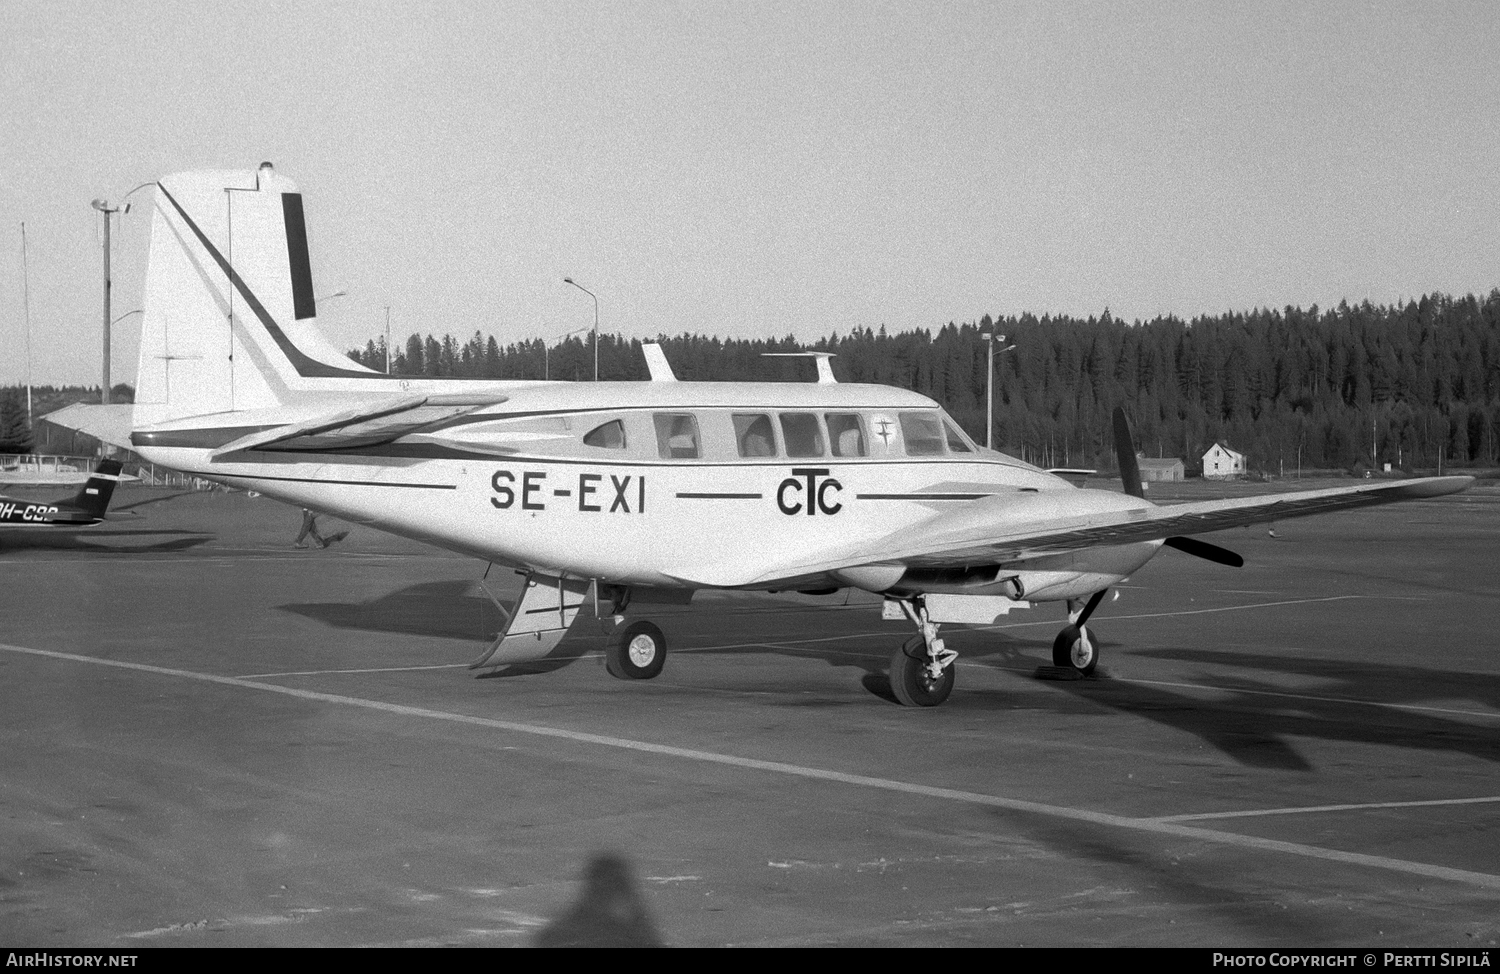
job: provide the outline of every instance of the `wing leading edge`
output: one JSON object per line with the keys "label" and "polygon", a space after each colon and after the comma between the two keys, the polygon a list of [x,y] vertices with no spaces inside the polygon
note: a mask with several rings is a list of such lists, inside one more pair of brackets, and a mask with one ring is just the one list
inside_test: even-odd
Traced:
{"label": "wing leading edge", "polygon": [[1100,546],[1118,545],[1213,532],[1235,527],[1408,500],[1437,497],[1462,491],[1474,481],[1472,477],[1452,476],[1160,506],[1123,495],[1094,491],[1094,509],[1085,513],[1065,509],[1083,499],[1076,492],[1006,494],[977,499],[922,523],[817,559],[763,565],[734,572],[672,572],[683,581],[723,587],[755,586],[870,565],[900,565],[926,568],[982,564],[1002,567],[1031,558]]}

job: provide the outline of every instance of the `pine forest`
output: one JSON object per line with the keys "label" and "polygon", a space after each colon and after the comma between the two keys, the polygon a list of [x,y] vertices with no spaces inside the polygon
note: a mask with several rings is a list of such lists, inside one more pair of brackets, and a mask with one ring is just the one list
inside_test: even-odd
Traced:
{"label": "pine forest", "polygon": [[[830,351],[838,380],[896,385],[936,398],[979,443],[985,438],[987,332],[996,334],[994,446],[1038,465],[1113,468],[1110,413],[1122,404],[1133,418],[1139,446],[1148,457],[1183,457],[1189,470],[1216,441],[1247,455],[1253,471],[1288,476],[1299,470],[1422,469],[1495,465],[1500,447],[1500,288],[1485,297],[1433,295],[1398,305],[1272,310],[1128,323],[1104,314],[1088,318],[1023,315],[896,333],[865,328],[815,341],[725,339],[689,334],[659,338],[679,380],[813,380],[813,366],[805,361],[762,358],[763,352]],[[402,375],[585,380],[593,378],[593,348],[588,333],[550,346],[538,339],[504,346],[477,331],[468,339],[412,335],[391,359],[390,370]],[[598,370],[603,381],[647,378],[639,341],[601,333]],[[386,369],[384,342],[373,340],[350,356],[372,368]]]}

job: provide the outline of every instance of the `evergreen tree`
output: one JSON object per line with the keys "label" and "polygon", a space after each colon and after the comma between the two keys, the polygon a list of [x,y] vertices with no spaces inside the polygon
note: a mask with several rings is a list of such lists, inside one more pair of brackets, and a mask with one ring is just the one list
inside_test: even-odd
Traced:
{"label": "evergreen tree", "polygon": [[0,396],[0,454],[28,454],[32,452],[35,442],[34,434],[28,421],[25,403],[20,391],[16,389],[6,389]]}
{"label": "evergreen tree", "polygon": [[[813,371],[804,360],[763,360],[762,353],[813,348],[833,352],[839,381],[892,384],[936,397],[971,435],[982,440],[988,358],[981,331],[991,328],[1016,347],[994,360],[996,447],[1034,462],[1114,466],[1109,415],[1117,404],[1130,410],[1146,453],[1183,456],[1191,468],[1216,439],[1247,454],[1253,467],[1269,471],[1390,463],[1429,469],[1443,463],[1495,463],[1500,455],[1500,288],[1483,297],[1434,295],[1388,307],[1342,303],[1336,309],[1255,309],[1183,321],[1169,316],[1128,324],[1107,313],[1095,318],[1022,315],[895,333],[865,326],[802,344],[794,338],[730,339],[698,335],[658,336],[680,379],[807,381]],[[570,336],[552,348],[535,339],[503,347],[476,331],[467,342],[412,335],[393,364],[400,374],[586,380],[593,377],[593,336]],[[599,335],[600,378],[637,380],[646,376],[638,341]],[[350,356],[373,369],[384,370],[383,344],[370,343]]]}

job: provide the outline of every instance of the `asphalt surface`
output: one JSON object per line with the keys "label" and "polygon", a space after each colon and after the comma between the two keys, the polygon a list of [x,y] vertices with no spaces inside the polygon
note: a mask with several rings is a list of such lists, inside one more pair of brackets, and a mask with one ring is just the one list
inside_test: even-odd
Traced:
{"label": "asphalt surface", "polygon": [[[477,681],[464,669],[501,618],[476,584],[484,565],[360,528],[329,549],[293,550],[300,513],[260,497],[122,489],[114,505],[125,518],[76,532],[38,529],[0,533],[0,944],[17,946],[520,945],[574,941],[687,945],[907,945],[1493,946],[1500,937],[1500,496],[1491,490],[1416,503],[1209,536],[1248,557],[1239,571],[1165,551],[1094,616],[1103,656],[1094,680],[1043,680],[1060,607],[1020,610],[992,629],[945,628],[960,656],[957,687],[942,708],[896,706],[884,670],[907,625],[882,621],[873,601],[719,594],[655,614],[673,649],[656,681],[617,681],[604,672],[600,624],[584,617],[554,659]],[[505,591],[514,578],[496,568],[489,584]]]}

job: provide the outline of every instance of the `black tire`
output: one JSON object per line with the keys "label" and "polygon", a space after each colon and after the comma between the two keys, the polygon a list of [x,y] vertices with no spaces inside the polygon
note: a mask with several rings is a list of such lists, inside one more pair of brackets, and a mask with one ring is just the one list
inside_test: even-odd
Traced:
{"label": "black tire", "polygon": [[651,679],[660,674],[665,664],[667,649],[665,637],[656,625],[643,621],[638,621],[623,628],[610,639],[606,647],[606,668],[611,675],[621,679]]}
{"label": "black tire", "polygon": [[922,638],[918,636],[911,639],[893,654],[890,667],[890,678],[891,688],[898,701],[904,705],[918,707],[932,707],[943,703],[951,693],[955,680],[955,667],[951,664],[944,668],[940,677],[934,681],[927,670],[927,656]]}
{"label": "black tire", "polygon": [[1054,665],[1073,669],[1085,676],[1093,674],[1097,666],[1099,657],[1098,645],[1092,633],[1085,627],[1069,625],[1060,632],[1053,645],[1052,656]]}

